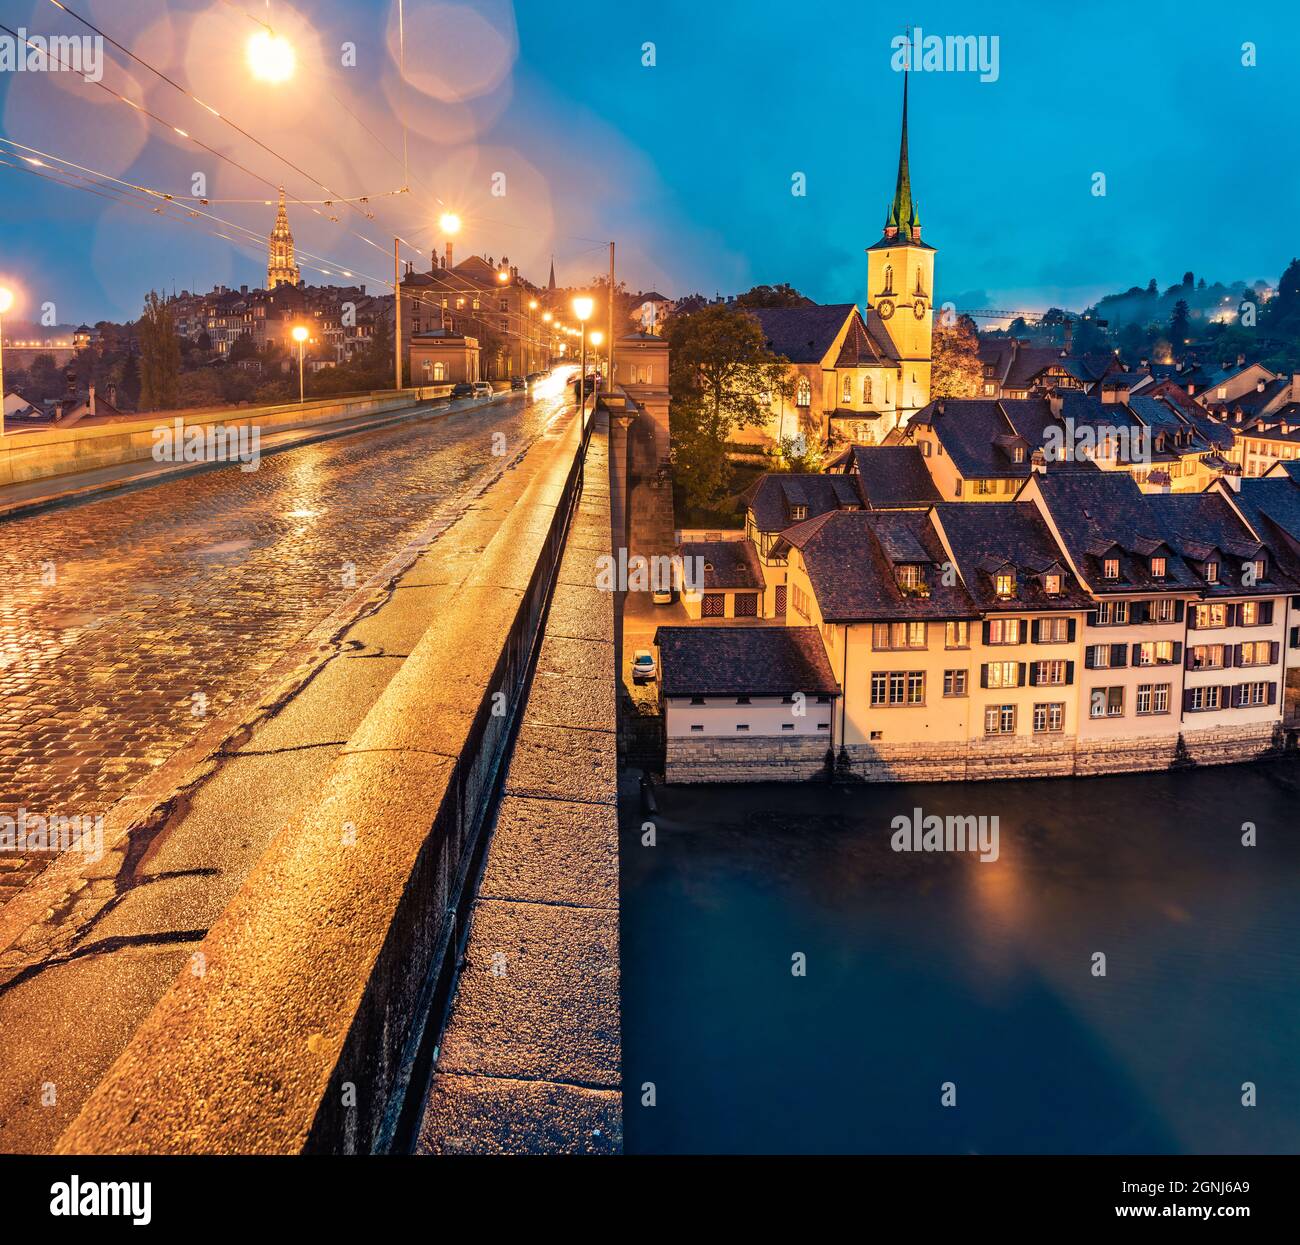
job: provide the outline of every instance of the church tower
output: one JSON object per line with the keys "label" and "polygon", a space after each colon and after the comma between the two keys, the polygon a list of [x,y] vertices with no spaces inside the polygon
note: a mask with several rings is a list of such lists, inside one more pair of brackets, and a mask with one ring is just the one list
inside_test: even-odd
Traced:
{"label": "church tower", "polygon": [[288,223],[284,190],[280,187],[277,217],[269,241],[267,280],[267,289],[272,290],[281,283],[296,286],[300,283],[300,271],[295,261],[294,242]]}
{"label": "church tower", "polygon": [[922,240],[920,218],[911,188],[908,143],[908,69],[904,68],[901,139],[896,188],[888,209],[882,238],[868,248],[868,314],[892,344],[900,364],[898,394],[891,395],[902,422],[930,401],[933,313],[933,285],[935,248]]}

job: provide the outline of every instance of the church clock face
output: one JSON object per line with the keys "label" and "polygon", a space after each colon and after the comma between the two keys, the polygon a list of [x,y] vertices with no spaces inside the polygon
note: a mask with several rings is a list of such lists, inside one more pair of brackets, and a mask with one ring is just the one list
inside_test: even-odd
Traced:
{"label": "church clock face", "polygon": [[887,320],[894,314],[895,306],[893,300],[886,298],[880,300],[877,306],[878,313],[882,319]]}
{"label": "church clock face", "polygon": [[919,320],[923,319],[926,313],[926,305],[923,299],[917,298],[913,304],[913,309],[915,317]]}

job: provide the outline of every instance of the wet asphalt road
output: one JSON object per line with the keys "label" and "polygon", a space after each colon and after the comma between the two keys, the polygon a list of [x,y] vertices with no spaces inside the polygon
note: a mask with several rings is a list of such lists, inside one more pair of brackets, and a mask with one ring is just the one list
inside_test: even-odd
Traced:
{"label": "wet asphalt road", "polygon": [[[433,519],[435,511],[489,478],[501,461],[541,433],[563,407],[560,396],[529,399],[520,394],[447,416],[328,440],[263,458],[256,472],[229,467],[0,523],[0,812],[91,817],[106,810],[196,734],[212,716],[256,695],[263,673]],[[0,852],[0,904],[46,862],[31,854]]]}

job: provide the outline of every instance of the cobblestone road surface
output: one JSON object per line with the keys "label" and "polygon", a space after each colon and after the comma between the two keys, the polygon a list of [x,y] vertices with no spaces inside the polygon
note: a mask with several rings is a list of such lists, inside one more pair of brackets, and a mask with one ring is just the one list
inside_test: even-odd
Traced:
{"label": "cobblestone road surface", "polygon": [[[260,676],[434,518],[434,511],[489,477],[501,461],[493,455],[493,434],[502,432],[507,455],[537,435],[562,408],[559,397],[527,402],[521,394],[462,413],[326,441],[266,457],[254,473],[225,468],[0,524],[0,814],[91,816],[104,812],[204,726],[211,717],[258,693]],[[48,861],[37,854],[0,850],[0,905]],[[345,582],[345,565],[355,566],[355,581]]]}

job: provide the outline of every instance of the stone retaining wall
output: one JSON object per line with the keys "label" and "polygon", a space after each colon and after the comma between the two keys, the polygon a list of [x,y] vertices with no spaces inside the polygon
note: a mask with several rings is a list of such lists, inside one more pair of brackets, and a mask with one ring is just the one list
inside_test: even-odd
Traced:
{"label": "stone retaining wall", "polygon": [[[1161,737],[1080,742],[1074,736],[1051,739],[976,740],[969,743],[899,745],[848,745],[848,775],[840,761],[840,775],[872,782],[976,781],[1036,777],[1086,776],[1167,769],[1176,764],[1214,765],[1253,761],[1275,750],[1279,743],[1271,726],[1256,725],[1183,732],[1184,751],[1180,756],[1177,740]],[[671,784],[824,780],[827,739],[748,738],[744,739],[675,737],[667,740],[665,778]]]}

